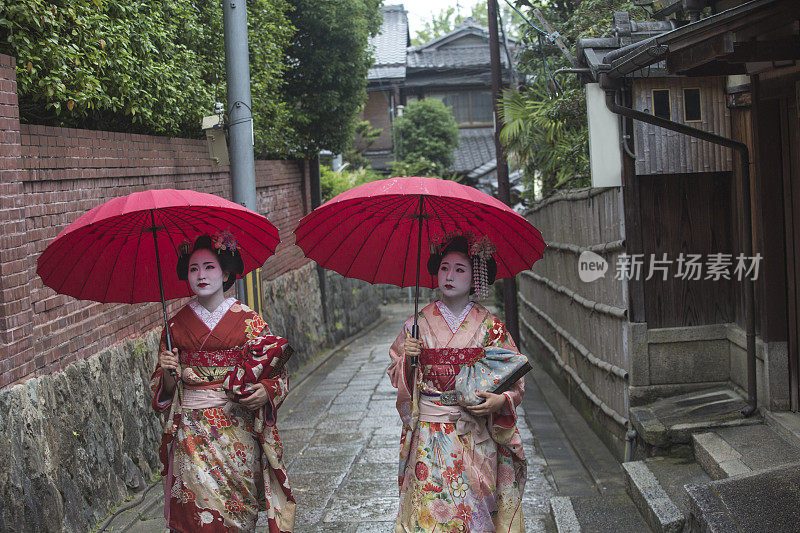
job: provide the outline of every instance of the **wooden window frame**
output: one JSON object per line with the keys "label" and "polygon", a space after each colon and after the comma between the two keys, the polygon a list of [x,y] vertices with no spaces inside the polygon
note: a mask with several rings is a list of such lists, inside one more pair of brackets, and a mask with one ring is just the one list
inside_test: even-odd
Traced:
{"label": "wooden window frame", "polygon": [[[494,125],[493,121],[487,122],[475,122],[473,116],[473,93],[478,92],[489,92],[491,102],[491,91],[481,88],[475,88],[473,89],[467,89],[463,91],[445,90],[435,90],[426,93],[425,97],[434,97],[443,100],[444,95],[459,93],[466,93],[468,98],[467,110],[469,118],[469,122],[458,123],[459,128],[489,127]],[[492,116],[494,116],[494,109],[492,109]]]}
{"label": "wooden window frame", "polygon": [[[651,96],[652,112],[653,116],[657,116],[655,108],[655,92],[660,91],[666,91],[667,93],[668,115],[667,120],[672,120],[671,90],[672,89],[666,88],[652,88],[651,91]],[[663,116],[659,118],[664,118]]]}
{"label": "wooden window frame", "polygon": [[[703,110],[702,105],[703,101],[701,87],[682,87],[683,103],[683,114],[684,122],[689,123],[702,123],[703,119]],[[699,106],[700,118],[695,120],[690,120],[687,118],[686,111],[687,108],[686,103],[686,90],[697,90],[698,92]]]}

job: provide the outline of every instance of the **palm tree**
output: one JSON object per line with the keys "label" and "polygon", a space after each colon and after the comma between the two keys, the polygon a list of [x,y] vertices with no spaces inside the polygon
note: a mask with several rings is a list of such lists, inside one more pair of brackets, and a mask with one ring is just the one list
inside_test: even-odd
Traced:
{"label": "palm tree", "polygon": [[588,153],[588,131],[583,91],[577,88],[566,91],[558,96],[549,96],[545,88],[541,83],[520,91],[505,90],[500,111],[504,126],[499,135],[505,149],[517,160],[524,172],[526,188],[525,199],[533,200],[537,178],[544,196],[565,185],[578,186],[588,185],[589,158]]}

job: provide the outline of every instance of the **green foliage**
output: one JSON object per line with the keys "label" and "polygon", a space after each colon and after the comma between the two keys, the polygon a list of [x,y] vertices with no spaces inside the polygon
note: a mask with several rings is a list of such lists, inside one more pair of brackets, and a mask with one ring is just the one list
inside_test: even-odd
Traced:
{"label": "green foliage", "polygon": [[[472,18],[476,23],[482,26],[488,26],[488,8],[486,2],[478,2],[472,6],[470,15],[458,15],[454,7],[443,8],[438,14],[433,14],[431,19],[425,22],[425,26],[417,32],[412,41],[412,46],[419,46],[453,31],[468,17]],[[520,16],[516,13],[501,0],[500,11],[502,20],[509,37],[518,38],[521,34],[524,22]]]}
{"label": "green foliage", "polygon": [[[537,32],[528,25],[523,40],[527,46],[520,56],[517,68],[528,75],[529,86],[505,93],[501,113],[505,125],[500,135],[501,141],[512,157],[524,170],[526,189],[523,197],[531,201],[537,188],[546,196],[559,187],[589,185],[588,125],[586,115],[584,91],[574,74],[558,78],[560,86],[555,85],[548,73],[569,64],[555,44],[539,43]],[[600,37],[608,34],[613,26],[613,11],[634,9],[633,2],[625,0],[516,0],[517,7],[538,26],[533,10],[538,7],[574,54],[578,38],[585,37]]]}
{"label": "green foliage", "polygon": [[324,148],[336,153],[344,153],[352,141],[358,115],[366,99],[366,75],[373,60],[368,45],[368,38],[377,34],[381,25],[380,0],[290,0],[294,9],[290,14],[291,21],[297,32],[287,50],[286,99],[293,110],[292,128],[286,132],[287,144],[299,155],[313,155]]}
{"label": "green foliage", "polygon": [[[139,1],[134,3],[123,0],[6,0],[0,7],[0,52],[16,57],[21,119],[28,122],[169,135],[200,136],[199,118],[211,112],[214,101],[225,101],[225,80],[222,11],[218,2],[210,0]],[[288,6],[284,0],[251,0],[248,4],[250,26],[251,68],[257,151],[271,151],[281,144],[281,133],[288,122],[288,109],[280,95],[284,52],[293,31],[286,17]]]}
{"label": "green foliage", "polygon": [[454,151],[458,144],[458,127],[450,108],[438,99],[429,98],[411,103],[407,106],[403,115],[394,121],[392,134],[394,139],[396,161],[392,173],[396,175],[429,175],[442,176],[454,161]]}
{"label": "green foliage", "polygon": [[381,128],[373,128],[368,120],[360,120],[356,122],[355,131],[355,140],[353,144],[343,155],[343,159],[354,168],[364,168],[370,166],[370,162],[363,154],[379,137],[384,130]]}
{"label": "green foliage", "polygon": [[326,165],[320,165],[321,194],[323,202],[327,201],[339,194],[357,186],[383,178],[370,168],[361,168],[352,170],[346,169],[339,172],[334,172],[331,168]]}
{"label": "green foliage", "polygon": [[499,136],[503,145],[514,154],[518,164],[524,169],[526,188],[523,197],[532,201],[535,188],[534,177],[539,177],[544,195],[568,183],[574,186],[588,186],[589,163],[588,152],[588,130],[585,123],[585,102],[582,89],[573,89],[562,94],[559,98],[548,97],[541,85],[522,92],[505,91],[501,108],[501,117],[505,124]]}
{"label": "green foliage", "polygon": [[394,161],[390,163],[391,170],[390,175],[393,177],[440,177],[443,173],[440,166],[423,156],[418,157],[418,158],[400,161]]}

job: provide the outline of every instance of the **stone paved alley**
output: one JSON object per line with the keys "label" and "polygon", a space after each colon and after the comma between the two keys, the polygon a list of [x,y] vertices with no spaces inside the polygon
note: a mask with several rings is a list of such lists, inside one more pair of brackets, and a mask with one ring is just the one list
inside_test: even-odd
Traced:
{"label": "stone paved alley", "polygon": [[[389,361],[388,348],[413,308],[406,305],[393,305],[382,308],[383,318],[307,376],[296,379],[292,391],[280,411],[279,426],[284,444],[288,471],[298,505],[296,533],[315,532],[360,533],[391,531],[398,505],[397,472],[400,421],[394,407],[395,393],[386,373]],[[522,405],[518,409],[520,429],[529,463],[528,478],[523,500],[527,532],[549,531],[553,529],[548,507],[550,498],[556,494],[557,473],[554,477],[528,425],[531,420],[549,433],[557,432],[558,428],[533,380],[529,380],[528,393],[537,403],[525,402],[530,412],[527,417]],[[116,518],[107,531],[131,531],[140,533],[164,530],[163,495],[159,486],[153,489],[142,504]],[[561,436],[555,436],[548,445],[554,450],[551,455],[564,468],[581,470],[576,475],[581,476],[582,469]],[[558,482],[562,489],[574,481]]]}

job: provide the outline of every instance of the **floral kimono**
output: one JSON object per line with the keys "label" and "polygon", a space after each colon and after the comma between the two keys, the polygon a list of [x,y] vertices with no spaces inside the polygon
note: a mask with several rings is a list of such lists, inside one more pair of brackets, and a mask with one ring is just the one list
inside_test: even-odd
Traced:
{"label": "floral kimono", "polygon": [[[292,532],[294,525],[295,505],[282,457],[282,445],[275,423],[277,410],[287,393],[287,374],[285,370],[277,378],[260,380],[267,390],[269,400],[261,409],[252,411],[229,400],[222,386],[226,373],[243,359],[243,349],[248,341],[257,342],[270,332],[262,318],[242,303],[228,297],[215,312],[210,312],[194,301],[183,307],[169,322],[173,346],[178,348],[182,372],[180,388],[181,403],[177,402],[178,390],[172,395],[164,394],[162,380],[163,369],[158,365],[151,379],[154,410],[166,414],[160,454],[164,466],[165,514],[169,530],[181,532],[233,532],[254,530],[259,510],[267,510],[269,533]],[[162,334],[160,350],[166,350],[165,334]]]}
{"label": "floral kimono", "polygon": [[400,507],[395,528],[395,533],[454,531],[475,533],[524,531],[521,503],[527,468],[520,436],[516,426],[515,408],[521,401],[524,389],[523,380],[519,380],[505,395],[508,403],[489,417],[473,417],[466,409],[441,403],[441,393],[451,390],[461,367],[483,357],[485,347],[498,347],[518,351],[503,323],[479,304],[469,303],[460,317],[453,316],[447,307],[437,301],[423,308],[417,317],[423,347],[417,371],[413,373],[406,366],[404,343],[411,331],[413,317],[409,319],[390,349],[391,363],[389,372],[393,385],[398,389],[397,408],[403,422],[399,468]]}

